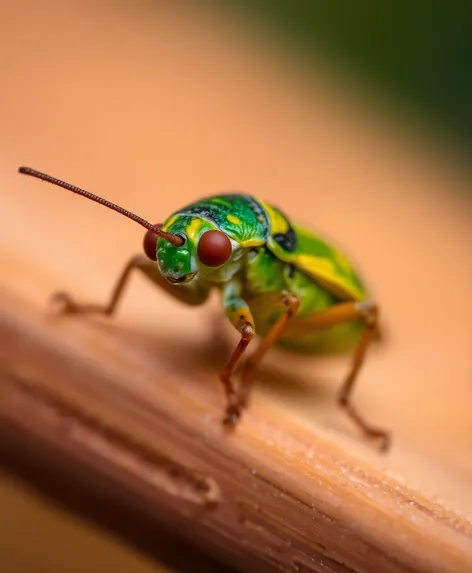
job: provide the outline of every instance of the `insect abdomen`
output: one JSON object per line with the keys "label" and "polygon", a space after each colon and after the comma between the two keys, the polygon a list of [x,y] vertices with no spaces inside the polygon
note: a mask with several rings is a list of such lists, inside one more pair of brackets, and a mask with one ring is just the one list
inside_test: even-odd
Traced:
{"label": "insect abdomen", "polygon": [[277,344],[293,351],[313,354],[346,352],[352,349],[357,341],[362,328],[361,324],[357,321],[315,332],[297,332],[297,322],[340,302],[339,298],[325,289],[306,274],[289,263],[281,261],[266,248],[262,247],[247,254],[244,297],[251,309],[255,321],[257,334],[264,337],[285,309],[281,302],[281,293],[285,290],[297,296],[301,304],[297,314],[290,320],[290,327],[279,339]]}

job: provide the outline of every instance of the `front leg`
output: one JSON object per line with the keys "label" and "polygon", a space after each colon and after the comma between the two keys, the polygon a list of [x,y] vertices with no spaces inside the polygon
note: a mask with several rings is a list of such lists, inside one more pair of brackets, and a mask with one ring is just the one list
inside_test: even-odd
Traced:
{"label": "front leg", "polygon": [[240,285],[236,282],[231,282],[223,289],[223,303],[227,317],[241,335],[241,339],[220,374],[220,379],[224,386],[227,399],[226,416],[223,422],[230,426],[234,426],[240,418],[244,404],[244,400],[239,389],[236,386],[232,377],[244,353],[250,342],[255,337],[255,328],[252,314],[247,304],[240,296]]}
{"label": "front leg", "polygon": [[208,297],[209,289],[199,285],[194,288],[190,289],[183,287],[175,287],[167,282],[160,272],[156,263],[141,255],[138,255],[131,258],[118,278],[111,294],[109,301],[103,304],[90,304],[78,303],[71,295],[66,292],[61,292],[55,293],[52,297],[52,302],[61,304],[63,313],[77,314],[87,313],[102,314],[110,316],[114,313],[128,283],[133,270],[137,270],[141,272],[155,284],[180,301],[190,305],[198,305],[203,303]]}

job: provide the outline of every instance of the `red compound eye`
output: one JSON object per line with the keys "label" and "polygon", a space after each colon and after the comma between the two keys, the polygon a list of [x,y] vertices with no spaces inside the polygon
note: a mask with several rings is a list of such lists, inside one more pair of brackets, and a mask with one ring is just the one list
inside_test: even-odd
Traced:
{"label": "red compound eye", "polygon": [[[155,232],[149,230],[144,234],[143,245],[144,252],[149,259],[155,261],[157,260],[157,256],[156,252],[158,236]],[[161,227],[161,224],[157,224],[156,227]]]}
{"label": "red compound eye", "polygon": [[232,251],[231,241],[226,234],[218,230],[212,230],[204,233],[200,238],[197,251],[200,261],[205,265],[211,267],[217,267],[222,265],[230,258]]}

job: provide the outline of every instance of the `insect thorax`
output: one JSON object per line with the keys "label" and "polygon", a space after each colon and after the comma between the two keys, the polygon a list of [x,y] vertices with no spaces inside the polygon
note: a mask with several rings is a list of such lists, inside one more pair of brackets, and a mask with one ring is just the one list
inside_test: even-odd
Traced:
{"label": "insect thorax", "polygon": [[173,223],[176,219],[181,217],[200,218],[209,221],[226,234],[232,239],[237,241],[244,246],[249,246],[249,243],[262,244],[269,237],[270,223],[268,215],[258,201],[248,195],[234,193],[230,193],[204,198],[181,209],[170,218],[166,225]]}

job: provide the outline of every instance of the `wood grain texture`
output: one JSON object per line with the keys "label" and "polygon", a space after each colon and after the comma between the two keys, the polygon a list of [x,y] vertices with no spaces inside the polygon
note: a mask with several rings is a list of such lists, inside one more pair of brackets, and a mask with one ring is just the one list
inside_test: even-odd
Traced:
{"label": "wood grain texture", "polygon": [[[63,500],[152,554],[154,534],[170,528],[231,564],[270,571],[283,563],[286,571],[466,571],[471,568],[472,399],[470,345],[472,339],[470,181],[439,148],[359,101],[321,70],[312,81],[280,54],[275,59],[258,43],[205,14],[169,8],[170,3],[135,3],[135,7],[79,0],[64,3],[23,1],[6,5],[0,24],[0,39],[8,56],[0,92],[0,217],[0,403],[2,452],[10,467],[51,494],[62,491]],[[236,338],[227,323],[214,328],[214,317],[222,311],[215,296],[206,307],[188,310],[135,278],[114,320],[54,317],[46,303],[52,291],[66,288],[82,300],[103,301],[127,258],[141,249],[141,229],[96,205],[17,175],[20,164],[30,164],[109,198],[156,222],[197,196],[235,188],[259,195],[283,208],[296,220],[323,231],[351,254],[374,290],[386,328],[386,344],[370,355],[355,392],[356,404],[373,423],[381,423],[393,431],[393,450],[383,458],[367,446],[335,405],[335,393],[347,367],[347,360],[314,360],[270,352],[258,376],[250,409],[235,434],[227,435],[220,426],[224,402],[217,374]]]}
{"label": "wood grain texture", "polygon": [[287,414],[262,402],[255,413],[250,411],[235,435],[229,435],[221,428],[221,401],[214,387],[195,384],[202,374],[194,369],[190,378],[181,369],[166,366],[164,348],[151,352],[137,336],[93,320],[63,320],[45,315],[2,288],[1,298],[0,407],[3,447],[15,436],[45,444],[60,458],[72,458],[83,475],[103,475],[117,491],[126,491],[130,507],[144,504],[159,524],[164,519],[204,547],[244,570],[287,570],[318,571],[419,571],[465,571],[472,563],[472,530],[470,523],[321,436],[294,422]]}

